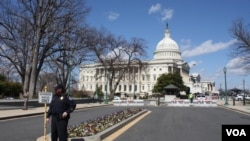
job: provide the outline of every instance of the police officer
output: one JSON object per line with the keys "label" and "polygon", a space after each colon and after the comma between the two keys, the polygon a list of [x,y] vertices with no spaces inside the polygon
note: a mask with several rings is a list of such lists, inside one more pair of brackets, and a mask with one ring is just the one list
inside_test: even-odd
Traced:
{"label": "police officer", "polygon": [[51,122],[51,140],[53,141],[57,141],[58,137],[59,139],[59,141],[67,141],[68,136],[67,131],[68,121],[70,117],[70,113],[73,112],[74,109],[76,105],[75,104],[72,100],[71,101],[65,93],[64,95],[64,86],[60,84],[55,87],[55,93],[49,106],[49,109],[47,115],[47,120],[46,118],[47,123],[49,122],[50,118],[51,117],[52,117]]}
{"label": "police officer", "polygon": [[190,102],[193,103],[193,97],[194,97],[192,92],[191,94],[190,92],[189,96]]}

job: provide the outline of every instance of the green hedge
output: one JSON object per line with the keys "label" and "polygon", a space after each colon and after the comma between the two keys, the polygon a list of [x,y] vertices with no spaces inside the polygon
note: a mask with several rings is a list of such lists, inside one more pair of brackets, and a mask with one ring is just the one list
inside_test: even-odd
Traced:
{"label": "green hedge", "polygon": [[188,99],[188,95],[180,95],[180,99]]}
{"label": "green hedge", "polygon": [[19,94],[22,93],[22,85],[20,83],[14,82],[4,81],[0,81],[0,98],[9,97],[17,97],[15,98],[19,97]]}

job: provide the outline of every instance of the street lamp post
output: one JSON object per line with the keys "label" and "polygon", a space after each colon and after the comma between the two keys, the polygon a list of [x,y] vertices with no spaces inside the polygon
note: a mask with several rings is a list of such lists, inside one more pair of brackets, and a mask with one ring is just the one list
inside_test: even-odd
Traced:
{"label": "street lamp post", "polygon": [[243,95],[243,104],[245,107],[245,80],[243,78],[243,92],[244,90]]}
{"label": "street lamp post", "polygon": [[227,87],[226,74],[227,70],[225,66],[223,70],[224,71],[225,83],[225,97],[226,95],[225,104],[223,105],[228,106],[229,104],[228,105],[228,100]]}
{"label": "street lamp post", "polygon": [[221,101],[222,99],[221,88],[221,84],[220,82],[220,86],[219,97]]}
{"label": "street lamp post", "polygon": [[133,94],[133,99],[135,99],[135,66],[133,69],[133,73],[134,77],[133,76],[134,83],[133,81],[134,85]]}

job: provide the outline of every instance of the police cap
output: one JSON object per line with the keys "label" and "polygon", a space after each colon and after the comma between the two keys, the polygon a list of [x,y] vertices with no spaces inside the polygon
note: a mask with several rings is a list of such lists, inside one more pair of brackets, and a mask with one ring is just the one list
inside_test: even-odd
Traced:
{"label": "police cap", "polygon": [[57,84],[55,87],[55,92],[57,89],[61,89],[64,90],[64,86],[61,84]]}

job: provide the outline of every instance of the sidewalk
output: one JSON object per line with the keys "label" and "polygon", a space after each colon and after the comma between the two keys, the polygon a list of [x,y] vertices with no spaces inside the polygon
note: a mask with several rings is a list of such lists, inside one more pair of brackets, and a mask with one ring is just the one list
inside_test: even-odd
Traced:
{"label": "sidewalk", "polygon": [[233,110],[247,114],[249,114],[250,116],[250,102],[249,100],[245,102],[245,105],[243,105],[243,101],[235,101],[235,105],[234,106],[233,101],[230,97],[228,100],[228,105],[225,105],[225,99],[221,100],[219,100],[217,101],[217,105],[223,108],[227,108],[228,109]]}
{"label": "sidewalk", "polygon": [[[28,110],[16,109],[4,110],[0,110],[0,120],[1,120],[16,118],[30,116],[38,115],[43,114],[44,114],[45,110],[45,107],[38,107],[36,108],[29,108]],[[76,110],[79,109],[95,107],[102,106],[107,106],[107,104],[91,103],[86,103],[84,104],[77,104]],[[49,107],[48,106],[46,111],[47,111]]]}

